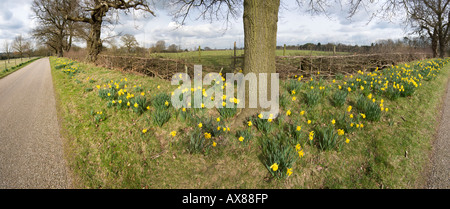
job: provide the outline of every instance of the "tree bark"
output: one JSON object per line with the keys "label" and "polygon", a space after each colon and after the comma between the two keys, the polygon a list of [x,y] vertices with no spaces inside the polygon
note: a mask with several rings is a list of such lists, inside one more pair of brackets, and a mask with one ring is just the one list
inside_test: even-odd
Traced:
{"label": "tree bark", "polygon": [[64,49],[63,45],[64,33],[63,29],[60,29],[58,34],[57,37],[58,38],[57,43],[57,56],[59,57],[63,57],[63,47]]}
{"label": "tree bark", "polygon": [[447,44],[445,40],[446,38],[443,33],[442,28],[441,29],[439,32],[439,56],[440,58],[444,58],[445,56],[445,52],[446,44]]}
{"label": "tree bark", "polygon": [[59,45],[57,51],[57,56],[59,57],[63,57],[63,49],[62,45]]}
{"label": "tree bark", "polygon": [[436,58],[438,55],[438,39],[436,37],[432,37],[431,40],[431,45],[433,56],[433,58]]}
{"label": "tree bark", "polygon": [[[243,74],[255,73],[259,79],[259,73],[268,73],[268,98],[270,98],[270,73],[276,73],[276,68],[275,66],[277,33],[278,13],[280,4],[280,0],[244,0],[244,12],[243,16],[244,32],[244,42],[245,49]],[[254,114],[259,110],[248,108],[249,102],[249,94],[256,93],[257,91],[250,89],[248,84],[246,84],[246,90],[245,109],[242,109],[238,117],[238,121]]]}
{"label": "tree bark", "polygon": [[102,46],[102,42],[100,38],[101,33],[101,29],[102,21],[95,21],[92,25],[91,23],[91,28],[88,40],[87,46],[88,50],[88,54],[86,60],[90,62],[94,62],[97,60],[98,56],[101,51]]}
{"label": "tree bark", "polygon": [[107,11],[108,13],[109,8],[104,6],[100,6],[101,2],[96,2],[96,7],[98,7],[98,9],[92,11],[91,15],[91,19],[89,19],[90,27],[91,25],[90,31],[87,42],[88,54],[86,60],[90,62],[94,62],[97,60],[98,56],[102,50],[101,30],[103,21],[103,19],[106,15]]}
{"label": "tree bark", "polygon": [[439,45],[439,56],[440,58],[444,58],[445,56],[445,44],[442,42],[440,42]]}

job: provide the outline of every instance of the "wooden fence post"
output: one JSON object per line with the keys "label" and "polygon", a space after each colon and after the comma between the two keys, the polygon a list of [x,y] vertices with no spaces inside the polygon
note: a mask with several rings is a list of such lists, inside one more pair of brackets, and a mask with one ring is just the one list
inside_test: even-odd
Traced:
{"label": "wooden fence post", "polygon": [[320,74],[322,62],[322,58],[320,58],[319,69],[318,68],[319,72]]}
{"label": "wooden fence post", "polygon": [[198,47],[199,57],[199,62],[201,62],[201,46]]}
{"label": "wooden fence post", "polygon": [[300,58],[300,60],[299,67],[301,73],[302,70],[302,58]]}
{"label": "wooden fence post", "polygon": [[236,59],[237,53],[236,41],[235,43],[234,41],[234,50],[233,65],[233,70],[237,69],[236,68],[236,61],[237,57]]}
{"label": "wooden fence post", "polygon": [[283,56],[286,56],[286,44],[284,44],[283,52]]}

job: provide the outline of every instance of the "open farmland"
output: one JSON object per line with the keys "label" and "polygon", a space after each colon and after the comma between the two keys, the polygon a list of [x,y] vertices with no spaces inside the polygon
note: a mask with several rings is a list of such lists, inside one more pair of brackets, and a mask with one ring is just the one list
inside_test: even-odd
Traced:
{"label": "open farmland", "polygon": [[[195,63],[210,67],[221,66],[229,66],[232,62],[232,58],[234,55],[234,50],[220,50],[216,51],[201,51],[200,53],[197,51],[182,52],[176,53],[153,53],[147,57],[159,58],[176,59],[183,60],[190,63]],[[286,56],[332,56],[334,52],[324,51],[319,51],[297,50],[286,50],[285,53]],[[236,50],[236,56],[243,56],[245,50]],[[283,50],[276,50],[276,56],[283,56]],[[344,55],[349,54],[342,52],[337,52],[336,55]]]}
{"label": "open farmland", "polygon": [[2,71],[6,69],[6,68],[10,68],[25,62],[27,62],[31,60],[37,58],[35,57],[27,57],[23,58],[19,58],[6,60],[0,60],[0,71]]}

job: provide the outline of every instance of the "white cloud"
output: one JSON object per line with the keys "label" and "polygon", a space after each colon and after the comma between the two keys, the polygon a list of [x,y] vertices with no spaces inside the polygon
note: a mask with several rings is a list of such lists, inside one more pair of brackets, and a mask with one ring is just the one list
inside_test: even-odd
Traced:
{"label": "white cloud", "polygon": [[[0,0],[0,43],[3,43],[5,40],[12,41],[16,36],[21,35],[26,38],[30,38],[29,33],[34,25],[34,21],[31,20],[31,4],[32,0]],[[1,51],[4,49],[0,49]]]}
{"label": "white cloud", "polygon": [[[321,15],[313,17],[304,11],[304,8],[299,8],[295,1],[285,1],[279,15],[277,41],[279,45],[287,44],[291,45],[302,44],[310,42],[315,43],[320,42],[324,44],[330,42],[362,45],[371,43],[377,40],[390,38],[394,39],[403,37],[405,34],[399,24],[394,24],[381,20],[374,20],[368,22],[370,15],[376,7],[358,11],[352,18],[348,19],[347,8],[338,6],[329,7],[328,17]],[[103,30],[103,38],[127,33],[134,35],[139,43],[148,47],[160,40],[164,40],[168,44],[177,44],[184,48],[192,49],[199,46],[208,46],[212,48],[231,48],[235,40],[239,47],[243,47],[244,37],[242,15],[240,14],[238,19],[230,21],[225,31],[225,22],[217,21],[210,22],[202,19],[197,20],[188,18],[185,25],[181,26],[176,24],[165,7],[158,4],[154,6],[156,17],[140,12],[131,12],[127,15],[120,13],[119,24]],[[26,35],[35,24],[30,18],[32,11],[30,7],[32,0],[0,0],[0,42],[6,39],[12,40],[17,35],[21,34]]]}

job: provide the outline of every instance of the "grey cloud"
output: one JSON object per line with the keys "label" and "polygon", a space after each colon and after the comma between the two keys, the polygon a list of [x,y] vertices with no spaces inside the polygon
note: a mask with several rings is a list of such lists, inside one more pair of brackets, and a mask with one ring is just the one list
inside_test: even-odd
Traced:
{"label": "grey cloud", "polygon": [[0,22],[0,29],[3,30],[15,30],[20,29],[25,26],[24,25],[22,21],[19,20],[13,21]]}
{"label": "grey cloud", "polygon": [[392,29],[399,28],[399,25],[394,23],[384,22],[379,22],[377,23],[372,25],[371,29]]}
{"label": "grey cloud", "polygon": [[14,16],[13,15],[11,11],[8,10],[10,9],[5,9],[1,11],[1,16],[4,21],[5,21],[12,20],[10,19]]}

